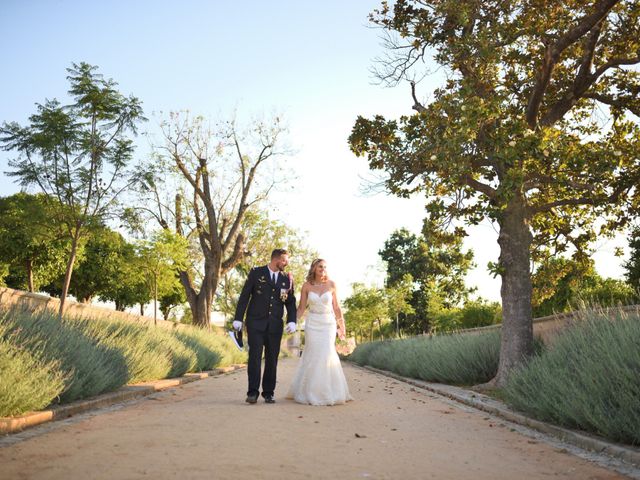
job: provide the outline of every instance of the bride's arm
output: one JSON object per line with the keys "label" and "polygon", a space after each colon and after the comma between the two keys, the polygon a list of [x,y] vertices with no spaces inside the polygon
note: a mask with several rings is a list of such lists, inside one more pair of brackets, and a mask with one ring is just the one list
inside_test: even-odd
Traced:
{"label": "bride's arm", "polygon": [[346,330],[345,323],[340,305],[339,305],[335,283],[336,282],[332,282],[332,286],[333,308],[337,324],[338,335],[341,340],[344,340],[346,336]]}
{"label": "bride's arm", "polygon": [[308,285],[306,281],[302,286],[300,296],[300,300],[296,314],[299,323],[303,316],[306,309],[308,293]]}

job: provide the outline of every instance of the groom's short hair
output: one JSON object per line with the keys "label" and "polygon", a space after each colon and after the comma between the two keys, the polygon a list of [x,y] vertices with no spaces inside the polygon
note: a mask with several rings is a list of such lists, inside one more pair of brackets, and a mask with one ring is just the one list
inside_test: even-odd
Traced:
{"label": "groom's short hair", "polygon": [[285,249],[283,249],[277,248],[279,249],[274,249],[271,254],[271,259],[273,259],[281,257],[283,255],[289,254],[287,253],[289,252]]}

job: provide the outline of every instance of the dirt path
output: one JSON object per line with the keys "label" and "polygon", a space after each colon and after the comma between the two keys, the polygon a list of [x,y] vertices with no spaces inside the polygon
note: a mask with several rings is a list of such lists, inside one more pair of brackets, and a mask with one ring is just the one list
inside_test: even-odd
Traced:
{"label": "dirt path", "polygon": [[355,401],[343,406],[319,407],[299,405],[283,398],[298,360],[288,359],[280,363],[276,404],[245,405],[246,371],[192,383],[127,404],[40,427],[0,440],[0,478],[5,479],[250,479],[274,478],[283,479],[356,479],[537,479],[553,477],[577,479],[615,479],[624,477],[553,447],[520,434],[485,414],[461,407],[426,392],[416,391],[410,386],[346,364],[345,371]]}

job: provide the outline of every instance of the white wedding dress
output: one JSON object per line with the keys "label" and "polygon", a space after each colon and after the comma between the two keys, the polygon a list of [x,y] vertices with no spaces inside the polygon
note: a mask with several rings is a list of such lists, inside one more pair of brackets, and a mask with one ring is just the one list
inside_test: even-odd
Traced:
{"label": "white wedding dress", "polygon": [[336,320],[333,312],[331,290],[319,295],[311,291],[308,296],[308,309],[305,322],[305,342],[303,352],[292,383],[286,397],[292,399],[299,403],[315,405],[328,405],[343,404],[352,399],[335,346],[336,332]]}

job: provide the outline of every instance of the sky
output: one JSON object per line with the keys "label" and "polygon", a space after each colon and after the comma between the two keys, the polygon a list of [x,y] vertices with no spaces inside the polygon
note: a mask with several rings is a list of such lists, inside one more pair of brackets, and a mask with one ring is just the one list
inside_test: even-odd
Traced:
{"label": "sky", "polygon": [[[409,86],[390,88],[375,84],[371,71],[375,59],[384,53],[379,31],[368,24],[367,15],[380,4],[374,0],[328,0],[321,2],[247,0],[243,2],[138,0],[134,1],[0,0],[0,44],[4,45],[0,86],[0,121],[16,121],[24,125],[39,103],[52,98],[64,99],[67,91],[66,68],[82,60],[99,67],[101,73],[117,82],[121,92],[139,97],[149,121],[145,127],[153,131],[162,112],[187,110],[214,120],[229,118],[236,112],[240,121],[276,113],[289,125],[288,143],[295,153],[283,160],[287,185],[272,195],[269,206],[274,216],[303,233],[308,243],[327,261],[330,274],[347,294],[353,281],[381,285],[383,275],[378,252],[393,231],[404,227],[418,234],[424,215],[424,198],[399,199],[385,194],[365,194],[362,190],[363,180],[371,175],[365,159],[353,156],[346,141],[357,116],[383,115],[392,119],[412,112]],[[474,250],[476,266],[466,280],[484,299],[499,300],[500,281],[487,274],[487,263],[498,259],[497,231],[488,223],[473,228],[464,244]],[[614,248],[627,245],[622,237],[596,245],[595,266],[602,276],[621,278],[623,258],[613,257]],[[6,173],[11,153],[0,152],[0,196],[20,191]],[[425,78],[417,89],[424,99],[441,81],[436,74]],[[148,141],[139,139],[138,157],[148,155]]]}

